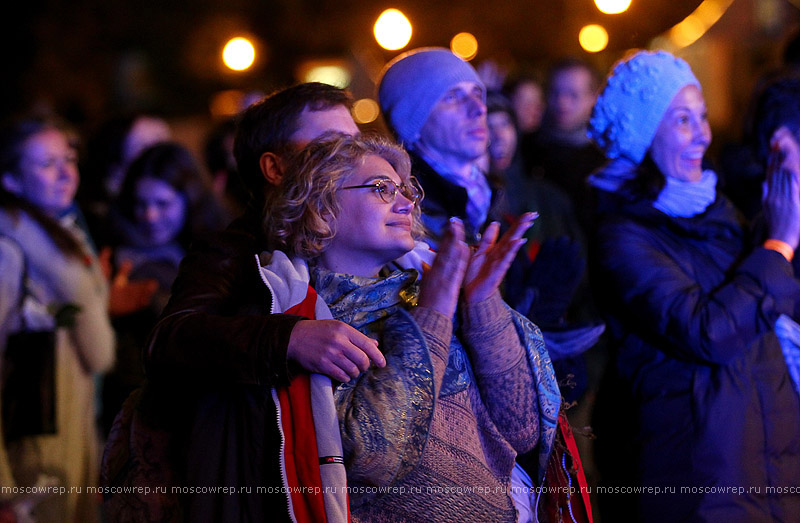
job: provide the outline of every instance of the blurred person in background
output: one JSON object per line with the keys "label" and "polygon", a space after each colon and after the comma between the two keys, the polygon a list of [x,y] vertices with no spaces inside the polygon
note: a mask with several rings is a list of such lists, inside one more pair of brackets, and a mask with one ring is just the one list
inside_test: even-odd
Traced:
{"label": "blurred person in background", "polygon": [[526,175],[530,174],[535,164],[536,144],[537,137],[543,121],[546,110],[546,98],[543,82],[535,75],[528,73],[521,73],[516,76],[509,78],[502,87],[502,91],[511,101],[518,126],[519,136],[519,147]]}
{"label": "blurred person in background", "polygon": [[154,114],[138,112],[111,117],[102,122],[90,135],[81,167],[84,174],[84,182],[81,186],[77,199],[86,216],[92,236],[101,244],[108,243],[110,233],[106,220],[111,205],[121,189],[128,166],[141,151],[152,144],[170,140],[173,134],[169,123],[162,117]]}
{"label": "blurred person in background", "polygon": [[[616,353],[608,383],[617,395],[599,395],[594,424],[602,484],[675,488],[671,494],[640,494],[637,515],[643,521],[789,521],[800,512],[800,497],[766,491],[762,488],[797,484],[800,474],[800,399],[789,369],[797,360],[786,356],[777,331],[800,329],[800,282],[793,277],[791,259],[800,239],[800,148],[788,132],[772,135],[764,207],[766,241],[752,246],[747,225],[728,199],[717,190],[717,177],[703,159],[712,139],[702,88],[686,62],[666,52],[636,51],[616,63],[594,108],[590,129],[591,136],[605,152],[610,162],[589,179],[597,191],[600,221],[594,253],[598,271],[592,281],[600,286]],[[629,518],[632,510],[627,499],[617,512],[602,512],[606,518]]]}
{"label": "blurred person in background", "polygon": [[[782,69],[762,78],[752,97],[746,129],[745,138],[740,148],[741,154],[737,157],[732,157],[725,167],[737,167],[733,170],[734,176],[727,180],[726,188],[731,192],[731,197],[747,218],[762,224],[763,192],[770,155],[773,146],[772,139],[777,129],[784,127],[793,135],[796,140],[800,139],[800,70]],[[735,160],[739,160],[735,165],[730,164]],[[798,266],[796,258],[793,263]]]}
{"label": "blurred person in background", "polygon": [[107,433],[124,400],[145,379],[141,355],[148,336],[170,296],[170,289],[177,274],[179,265],[193,241],[206,238],[226,225],[226,216],[211,189],[209,176],[199,161],[187,147],[175,142],[163,142],[145,148],[131,164],[125,176],[125,180],[109,214],[110,225],[114,239],[112,260],[116,267],[127,266],[129,281],[156,281],[158,286],[148,306],[137,311],[113,317],[113,323],[118,341],[118,354],[116,367],[104,378],[102,428]]}
{"label": "blurred person in background", "polygon": [[510,79],[503,87],[503,91],[509,98],[513,106],[514,113],[519,123],[519,130],[522,137],[538,131],[541,125],[546,108],[544,89],[541,81],[532,75],[526,74]]}
{"label": "blurred person in background", "polygon": [[[52,383],[41,383],[40,390],[53,387],[54,410],[51,430],[41,433],[19,433],[21,427],[3,426],[4,441],[0,448],[0,483],[4,487],[28,487],[54,485],[66,488],[69,493],[49,495],[33,506],[31,513],[18,514],[19,518],[32,517],[34,521],[51,522],[98,521],[98,499],[85,488],[97,485],[100,453],[95,414],[95,377],[110,369],[114,361],[114,334],[108,315],[109,288],[107,280],[73,200],[79,183],[76,137],[60,123],[50,119],[30,118],[9,123],[0,134],[0,345],[3,353],[3,394],[12,393],[5,385],[19,378],[14,374],[24,367],[21,360],[10,361],[13,337],[34,331],[54,331],[54,357]],[[11,507],[26,511],[30,502],[12,500]],[[4,397],[4,417],[8,414],[6,402],[10,397]],[[69,492],[70,487],[81,487],[80,493]]]}
{"label": "blurred person in background", "polygon": [[246,189],[237,171],[233,148],[235,136],[236,123],[235,118],[231,117],[216,124],[206,136],[203,149],[205,165],[209,172],[211,177],[213,191],[226,210],[230,217],[239,217],[246,207],[248,198]]}
{"label": "blurred person in background", "polygon": [[[242,178],[237,169],[234,151],[237,115],[227,117],[214,124],[206,136],[203,145],[203,159],[211,177],[213,190],[227,211],[230,217],[235,218],[240,216],[248,206],[249,200],[248,184]],[[257,90],[248,91],[238,100],[236,114],[239,114],[253,104],[258,102],[264,98],[267,93]]]}
{"label": "blurred person in background", "polygon": [[589,138],[587,132],[589,121],[600,83],[600,76],[589,63],[580,59],[568,58],[555,62],[548,74],[546,90],[546,112],[530,155],[532,160],[531,175],[535,177],[542,176],[562,188],[571,198],[580,223],[587,235],[591,234],[593,223],[591,217],[592,204],[587,183],[588,176],[605,162],[602,152]]}
{"label": "blurred person in background", "polygon": [[525,235],[531,240],[526,248],[532,256],[547,238],[569,236],[580,243],[582,256],[586,255],[585,239],[577,221],[571,201],[567,194],[553,183],[541,178],[533,178],[526,173],[519,144],[519,133],[514,107],[506,96],[498,92],[490,92],[487,96],[487,121],[490,137],[488,149],[489,175],[497,178],[502,187],[502,193],[499,213],[505,223],[527,211],[538,211],[540,215],[535,224]]}

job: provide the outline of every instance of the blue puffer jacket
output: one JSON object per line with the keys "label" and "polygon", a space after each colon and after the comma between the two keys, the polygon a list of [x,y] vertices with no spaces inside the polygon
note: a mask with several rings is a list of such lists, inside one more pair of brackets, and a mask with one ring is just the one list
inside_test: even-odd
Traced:
{"label": "blue puffer jacket", "polygon": [[647,522],[668,521],[795,521],[800,513],[800,494],[779,495],[800,484],[800,405],[774,331],[775,321],[782,313],[800,319],[800,282],[793,277],[792,267],[779,253],[759,247],[751,249],[736,209],[721,196],[702,214],[691,218],[671,218],[643,201],[621,203],[601,221],[596,238],[597,277],[610,314],[609,322],[618,353],[617,370],[633,400],[632,416],[639,455],[638,468],[642,485],[662,488],[662,493],[639,496],[640,518]]}

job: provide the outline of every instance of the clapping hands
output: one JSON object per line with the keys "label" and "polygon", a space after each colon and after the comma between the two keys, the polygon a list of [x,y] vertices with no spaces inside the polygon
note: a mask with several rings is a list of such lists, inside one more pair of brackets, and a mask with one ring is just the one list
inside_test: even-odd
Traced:
{"label": "clapping hands", "polygon": [[469,248],[464,241],[464,227],[460,220],[454,219],[447,230],[433,265],[426,273],[422,281],[419,300],[419,305],[431,308],[449,317],[454,315],[460,294],[467,303],[475,303],[486,299],[496,292],[519,249],[525,242],[523,235],[532,225],[538,213],[526,213],[520,217],[506,233],[498,240],[499,224],[493,223],[488,226],[477,248]]}
{"label": "clapping hands", "polygon": [[525,213],[517,219],[509,230],[498,240],[499,224],[494,222],[487,227],[477,248],[471,254],[464,280],[464,299],[468,304],[485,300],[498,290],[510,266],[521,246],[525,244],[527,240],[522,235],[532,226],[539,213]]}
{"label": "clapping hands", "polygon": [[781,127],[774,133],[770,143],[771,149],[768,163],[763,202],[765,216],[769,229],[770,238],[782,241],[796,249],[800,240],[800,146],[790,131],[785,127]]}

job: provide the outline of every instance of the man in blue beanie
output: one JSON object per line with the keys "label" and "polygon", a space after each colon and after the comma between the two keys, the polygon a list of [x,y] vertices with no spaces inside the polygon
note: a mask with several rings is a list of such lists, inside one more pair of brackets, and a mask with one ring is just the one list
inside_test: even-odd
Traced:
{"label": "man in blue beanie", "polygon": [[[421,205],[423,222],[431,236],[429,242],[435,247],[451,217],[463,219],[468,243],[476,243],[483,228],[493,218],[491,207],[499,187],[486,176],[484,161],[488,152],[489,136],[487,121],[486,88],[474,68],[449,50],[442,48],[429,47],[416,49],[400,55],[388,63],[382,72],[378,88],[379,103],[386,123],[395,136],[410,153],[413,172],[426,193]],[[506,282],[506,286],[529,290],[518,294],[532,296],[525,304],[510,303],[538,324],[547,306],[553,307],[555,303],[569,304],[574,293],[574,282],[578,282],[584,270],[584,260],[580,255],[564,256],[564,249],[551,248],[532,265],[524,254],[518,258],[524,262],[518,274]],[[604,328],[602,324],[572,328],[562,324],[557,332],[544,330],[544,337],[552,358],[577,355],[594,345]],[[536,472],[531,453],[518,456],[518,460],[529,474]],[[525,476],[518,467],[512,482]],[[561,317],[565,311],[559,309],[555,316]],[[545,280],[550,280],[556,285],[545,285]]]}
{"label": "man in blue beanie", "polygon": [[[489,133],[487,123],[486,89],[475,69],[448,49],[429,47],[409,51],[396,57],[385,66],[379,82],[378,97],[386,124],[411,155],[412,170],[424,189],[425,195],[421,205],[423,222],[430,234],[430,243],[435,247],[451,216],[464,220],[468,243],[476,242],[484,226],[494,219],[492,205],[502,180],[486,176],[482,163],[488,151]],[[563,348],[574,356],[594,344],[601,329],[597,327],[583,328],[571,334],[589,334],[578,343],[563,326],[564,315],[585,270],[584,256],[574,251],[578,244],[566,239],[557,245],[552,242],[540,251],[532,265],[523,253],[509,272],[508,288],[515,291],[519,299],[509,296],[511,305],[525,314],[545,330],[553,324],[559,324],[559,340],[552,332],[548,343],[553,351]]]}
{"label": "man in blue beanie", "polygon": [[488,221],[493,189],[479,165],[487,150],[489,137],[486,119],[486,88],[474,68],[447,49],[430,47],[413,50],[396,57],[384,68],[379,85],[379,102],[387,125],[411,155],[414,174],[423,186],[426,196],[422,203],[423,221],[432,234],[431,243],[435,245],[450,218],[457,217],[464,221],[468,242],[476,241],[482,228]]}

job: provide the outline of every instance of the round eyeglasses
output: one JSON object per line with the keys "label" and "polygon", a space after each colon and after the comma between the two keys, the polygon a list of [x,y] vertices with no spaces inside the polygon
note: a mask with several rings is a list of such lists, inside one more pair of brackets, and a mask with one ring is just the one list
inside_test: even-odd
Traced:
{"label": "round eyeglasses", "polygon": [[341,189],[349,189],[372,188],[385,203],[394,203],[398,191],[406,198],[415,204],[419,203],[424,197],[424,191],[415,177],[410,177],[408,183],[397,184],[392,179],[383,179],[377,180],[369,184],[342,187]]}

